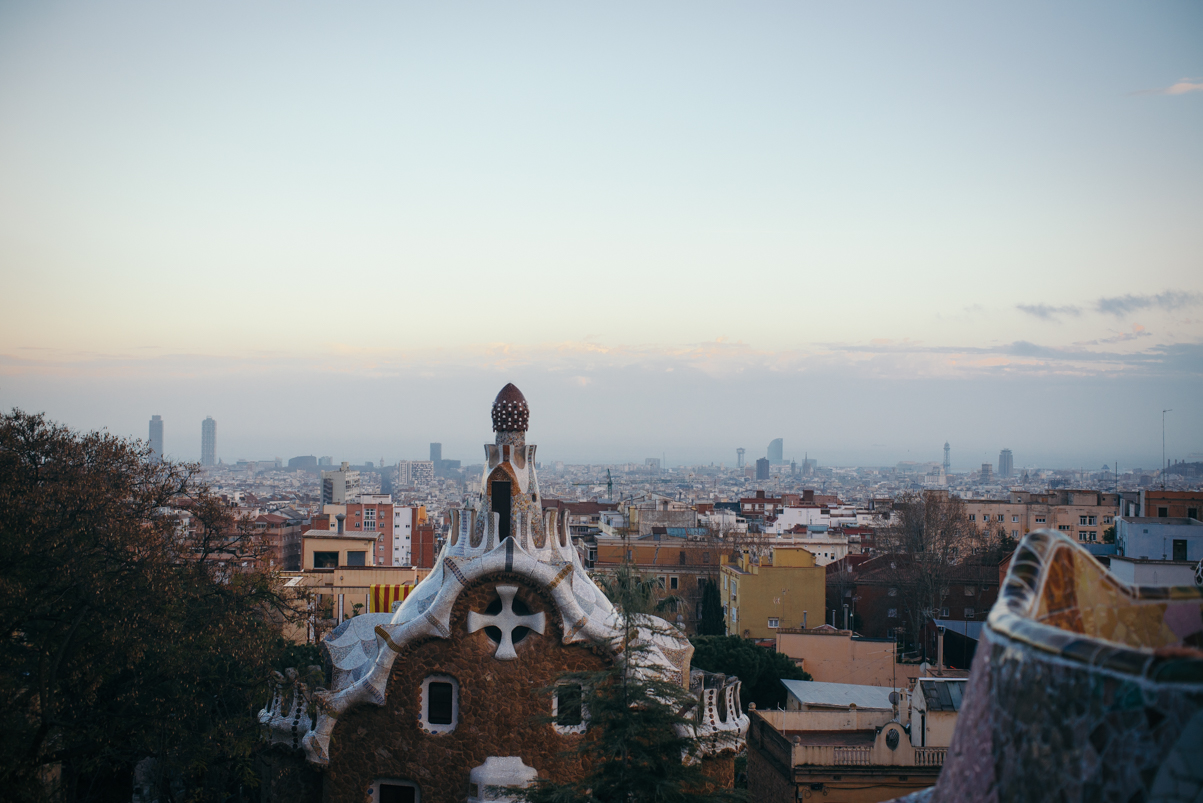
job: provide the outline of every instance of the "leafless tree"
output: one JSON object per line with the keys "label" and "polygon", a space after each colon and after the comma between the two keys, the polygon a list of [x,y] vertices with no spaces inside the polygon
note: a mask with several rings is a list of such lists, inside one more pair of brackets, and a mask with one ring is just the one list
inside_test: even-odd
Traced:
{"label": "leafless tree", "polygon": [[883,557],[883,573],[896,588],[910,640],[917,639],[927,621],[938,616],[959,563],[981,551],[985,545],[982,535],[969,521],[963,501],[944,492],[927,492],[900,497],[892,525],[878,532],[878,545]]}

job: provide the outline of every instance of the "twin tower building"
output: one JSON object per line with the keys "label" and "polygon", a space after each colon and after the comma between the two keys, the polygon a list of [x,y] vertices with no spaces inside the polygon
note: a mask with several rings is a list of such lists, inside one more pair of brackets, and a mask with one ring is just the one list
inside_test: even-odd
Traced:
{"label": "twin tower building", "polygon": [[[216,421],[211,417],[207,417],[202,423],[202,439],[201,466],[213,466],[217,465],[216,448]],[[149,444],[152,454],[152,461],[161,462],[164,454],[164,423],[161,415],[152,415],[149,424]]]}

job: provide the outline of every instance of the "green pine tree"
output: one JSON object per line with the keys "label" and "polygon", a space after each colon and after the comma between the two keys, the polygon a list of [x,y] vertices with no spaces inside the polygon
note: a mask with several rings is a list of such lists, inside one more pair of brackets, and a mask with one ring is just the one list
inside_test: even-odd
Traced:
{"label": "green pine tree", "polygon": [[713,579],[707,580],[703,588],[701,619],[698,630],[700,635],[709,636],[726,636],[726,626],[723,614],[719,591],[717,583]]}
{"label": "green pine tree", "polygon": [[[611,645],[614,660],[608,668],[593,673],[566,673],[549,692],[558,692],[562,703],[572,695],[564,695],[564,688],[580,689],[580,700],[590,728],[573,753],[587,758],[588,771],[578,782],[558,783],[544,779],[523,793],[527,803],[672,803],[679,801],[711,803],[744,799],[740,793],[714,788],[701,767],[698,743],[689,735],[697,700],[687,689],[650,671],[650,648],[645,642],[648,633],[661,632],[680,639],[679,632],[648,613],[664,606],[653,586],[629,566],[623,566],[602,584],[618,611],[619,635]],[[559,718],[565,716],[565,706],[561,704]],[[570,713],[563,723],[575,721]]]}

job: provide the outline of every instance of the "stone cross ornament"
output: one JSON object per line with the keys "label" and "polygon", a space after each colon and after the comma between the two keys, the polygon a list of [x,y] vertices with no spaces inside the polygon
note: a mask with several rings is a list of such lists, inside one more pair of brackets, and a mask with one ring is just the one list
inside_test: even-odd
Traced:
{"label": "stone cross ornament", "polygon": [[519,600],[514,599],[518,590],[518,586],[498,585],[495,589],[499,597],[482,613],[468,611],[467,627],[469,634],[484,629],[488,637],[498,645],[493,657],[499,660],[512,660],[518,657],[513,645],[523,640],[530,630],[540,634],[544,634],[546,617],[543,612],[533,613]]}

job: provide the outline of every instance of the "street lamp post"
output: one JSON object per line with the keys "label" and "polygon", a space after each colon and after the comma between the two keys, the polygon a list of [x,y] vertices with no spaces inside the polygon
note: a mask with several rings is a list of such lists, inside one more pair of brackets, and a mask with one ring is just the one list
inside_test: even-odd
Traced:
{"label": "street lamp post", "polygon": [[1165,478],[1167,467],[1166,458],[1165,435],[1165,414],[1173,410],[1171,409],[1163,409],[1162,413],[1163,417],[1163,456],[1161,468],[1162,484],[1162,490],[1165,491]]}

